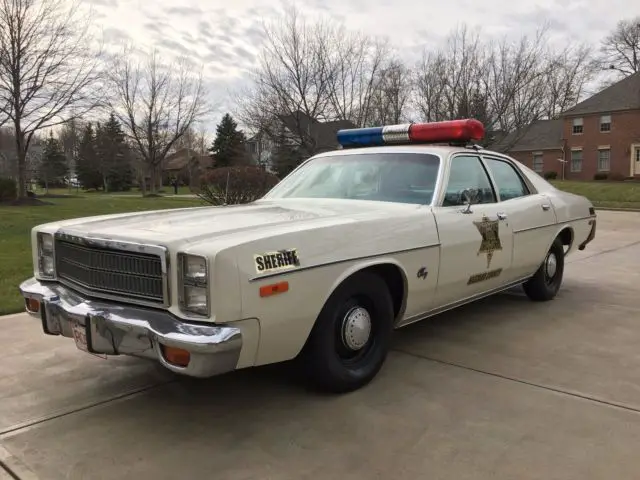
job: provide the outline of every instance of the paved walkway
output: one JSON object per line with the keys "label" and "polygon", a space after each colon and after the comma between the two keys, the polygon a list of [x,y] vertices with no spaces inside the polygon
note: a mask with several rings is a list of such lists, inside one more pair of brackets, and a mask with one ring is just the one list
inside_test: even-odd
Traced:
{"label": "paved walkway", "polygon": [[566,281],[559,297],[551,303],[534,304],[519,294],[503,294],[396,332],[393,353],[378,379],[365,389],[343,396],[321,396],[307,392],[289,380],[283,365],[246,371],[203,381],[175,377],[148,362],[125,358],[99,359],[79,353],[69,340],[43,336],[34,322],[21,315],[1,319],[0,351],[5,355],[0,365],[0,463],[14,472],[14,478],[0,472],[0,478],[80,479],[197,478],[233,480],[262,479],[505,479],[616,479],[640,479],[640,301],[640,214],[601,211],[595,244],[572,258],[566,269]]}

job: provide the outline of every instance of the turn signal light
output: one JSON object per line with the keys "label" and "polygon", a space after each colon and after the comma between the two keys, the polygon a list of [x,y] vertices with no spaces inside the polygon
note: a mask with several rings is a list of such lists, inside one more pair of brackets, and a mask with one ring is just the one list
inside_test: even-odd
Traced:
{"label": "turn signal light", "polygon": [[285,281],[260,287],[260,296],[265,297],[287,292],[289,288],[289,283]]}
{"label": "turn signal light", "polygon": [[162,345],[163,355],[167,362],[176,366],[183,367],[189,366],[190,358],[190,353],[183,349]]}
{"label": "turn signal light", "polygon": [[37,299],[29,298],[25,300],[26,306],[27,311],[31,313],[38,313],[40,310],[40,303]]}

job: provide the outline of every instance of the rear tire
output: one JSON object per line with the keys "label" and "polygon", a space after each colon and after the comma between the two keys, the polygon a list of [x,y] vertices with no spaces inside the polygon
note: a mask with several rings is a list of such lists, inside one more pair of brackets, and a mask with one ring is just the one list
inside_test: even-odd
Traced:
{"label": "rear tire", "polygon": [[557,294],[563,281],[564,263],[564,250],[562,241],[556,237],[543,262],[535,273],[527,282],[523,284],[523,288],[527,296],[533,301],[547,301],[552,300]]}
{"label": "rear tire", "polygon": [[386,359],[390,346],[390,338],[393,330],[394,314],[392,299],[387,285],[380,276],[369,272],[358,272],[348,279],[335,290],[325,304],[317,319],[301,357],[302,367],[307,380],[316,389],[336,393],[344,393],[358,389],[369,383],[378,373]]}

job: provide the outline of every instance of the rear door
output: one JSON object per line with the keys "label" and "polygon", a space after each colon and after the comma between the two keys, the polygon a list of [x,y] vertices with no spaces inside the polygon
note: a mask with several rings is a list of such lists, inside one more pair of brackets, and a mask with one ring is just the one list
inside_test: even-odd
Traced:
{"label": "rear door", "polygon": [[483,159],[491,175],[498,194],[500,212],[513,233],[513,259],[509,276],[509,280],[517,280],[534,273],[543,260],[556,232],[556,216],[550,201],[543,195],[537,193],[526,183],[522,174],[514,163],[504,158],[483,155]]}
{"label": "rear door", "polygon": [[[437,224],[441,247],[441,258],[435,302],[435,308],[446,306],[496,288],[503,284],[509,275],[512,259],[512,231],[509,223],[502,217],[497,195],[491,183],[490,177],[478,154],[470,153],[455,154],[450,160],[448,170],[445,174],[443,193],[433,209]],[[466,188],[474,188],[480,191],[479,203],[466,207],[461,194]]]}

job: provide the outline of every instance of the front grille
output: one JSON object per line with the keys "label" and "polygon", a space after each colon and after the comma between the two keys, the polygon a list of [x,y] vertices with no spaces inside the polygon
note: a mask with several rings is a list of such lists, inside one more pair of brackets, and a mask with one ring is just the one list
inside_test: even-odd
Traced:
{"label": "front grille", "polygon": [[86,290],[88,294],[106,294],[148,302],[163,304],[165,300],[164,291],[162,263],[161,259],[158,255],[83,245],[63,240],[56,239],[55,244],[56,269],[57,275],[61,280]]}

